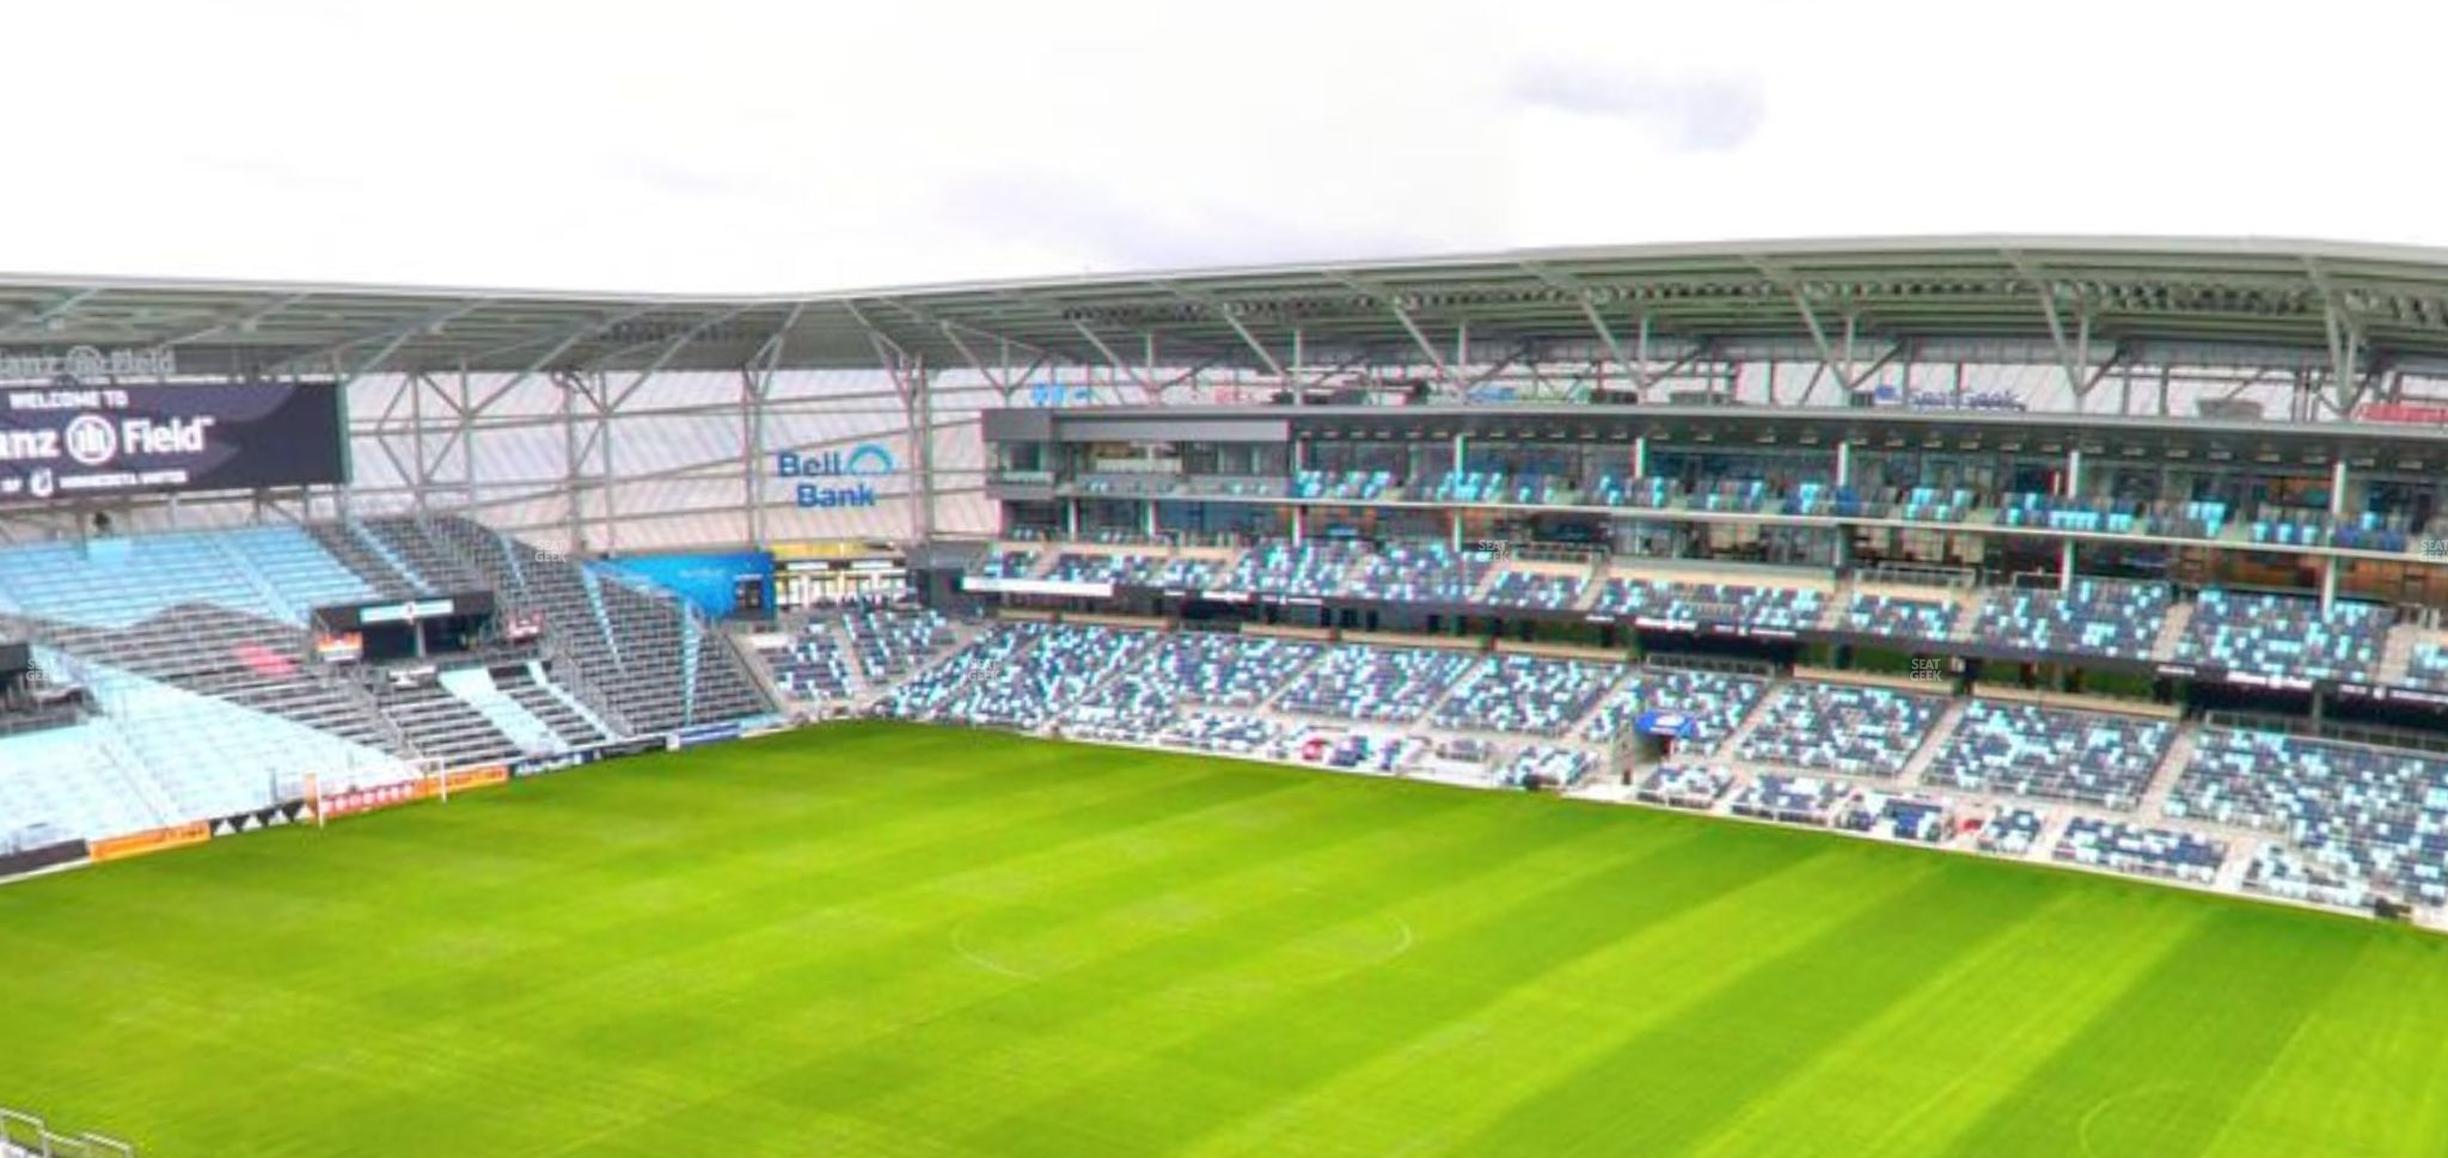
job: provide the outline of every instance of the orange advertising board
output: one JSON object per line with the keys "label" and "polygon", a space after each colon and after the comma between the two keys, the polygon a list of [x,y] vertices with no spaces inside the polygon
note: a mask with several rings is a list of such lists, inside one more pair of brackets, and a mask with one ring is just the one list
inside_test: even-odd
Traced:
{"label": "orange advertising board", "polygon": [[90,859],[99,862],[130,858],[170,849],[205,843],[211,839],[210,825],[204,821],[152,830],[89,842]]}

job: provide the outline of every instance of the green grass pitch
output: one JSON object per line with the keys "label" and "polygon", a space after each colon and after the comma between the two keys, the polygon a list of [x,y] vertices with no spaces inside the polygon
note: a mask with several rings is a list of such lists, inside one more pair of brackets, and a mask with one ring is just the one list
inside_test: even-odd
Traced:
{"label": "green grass pitch", "polygon": [[2448,941],[2406,930],[2077,874],[1654,812],[948,730],[861,723],[602,767],[310,830],[286,830],[0,888],[0,1102],[137,1141],[151,1158],[305,1155],[1189,1154],[2436,1155],[2448,1150]]}

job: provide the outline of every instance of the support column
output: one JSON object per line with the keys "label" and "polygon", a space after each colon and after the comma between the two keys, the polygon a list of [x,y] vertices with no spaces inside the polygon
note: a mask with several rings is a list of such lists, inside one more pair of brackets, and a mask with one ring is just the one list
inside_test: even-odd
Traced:
{"label": "support column", "polygon": [[1290,527],[1292,545],[1297,548],[1303,544],[1305,537],[1306,507],[1295,506],[1291,508]]}
{"label": "support column", "polygon": [[1462,550],[1464,530],[1463,524],[1464,520],[1461,511],[1451,511],[1449,515],[1450,543],[1451,549],[1458,554]]}
{"label": "support column", "polygon": [[2079,498],[2081,493],[2082,451],[2078,447],[2069,449],[2062,496],[2070,499]]}
{"label": "support column", "polygon": [[1288,386],[1291,392],[1291,403],[1297,407],[1305,404],[1305,339],[1303,330],[1296,328],[1292,331],[1291,347],[1292,351]]}
{"label": "support column", "polygon": [[1850,445],[1849,441],[1839,441],[1836,448],[1835,485],[1839,487],[1851,486],[1851,460]]}
{"label": "support column", "polygon": [[1065,521],[1065,539],[1076,542],[1079,537],[1079,501],[1075,498],[1065,499],[1066,516]]}
{"label": "support column", "polygon": [[2075,577],[2076,561],[2076,541],[2069,538],[2062,541],[2061,546],[2060,573],[2060,592],[2069,592]]}
{"label": "support column", "polygon": [[1157,537],[1159,524],[1158,515],[1158,505],[1155,499],[1147,499],[1144,505],[1145,517],[1144,521],[1146,537],[1152,542]]}
{"label": "support column", "polygon": [[1458,434],[1453,439],[1451,470],[1458,474],[1466,471],[1466,436]]}
{"label": "support column", "polygon": [[1633,478],[1638,479],[1645,479],[1648,475],[1647,451],[1648,449],[1646,435],[1635,437],[1633,448]]}
{"label": "support column", "polygon": [[2331,610],[2336,598],[2339,571],[2341,560],[2332,554],[2322,557],[2321,574],[2320,607],[2324,615]]}

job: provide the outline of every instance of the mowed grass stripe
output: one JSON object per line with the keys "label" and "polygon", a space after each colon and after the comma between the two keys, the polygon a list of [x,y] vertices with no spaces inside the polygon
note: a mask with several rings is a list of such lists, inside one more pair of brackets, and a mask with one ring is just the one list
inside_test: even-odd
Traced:
{"label": "mowed grass stripe", "polygon": [[[637,914],[575,934],[482,973],[445,973],[373,994],[368,1009],[409,1024],[443,1015],[476,1020],[525,1050],[591,1059],[581,1074],[559,1074],[551,1067],[500,1067],[496,1076],[514,1087],[523,1079],[536,1083],[524,1093],[545,1094],[615,1120],[627,1121],[645,1097],[704,1096],[703,1088],[677,1088],[650,1081],[668,1062],[639,1071],[622,1066],[617,1055],[599,1054],[557,1036],[573,1019],[600,1013],[626,1017],[625,1003],[644,994],[688,993],[689,972],[674,960],[712,947],[732,951],[738,942],[824,900],[921,892],[926,884],[1013,858],[1092,845],[1139,827],[1175,821],[1303,787],[1293,778],[1252,779],[1201,766],[1193,778],[1156,785],[1120,786],[1033,823],[1003,827],[939,849],[931,844],[857,862],[861,871],[836,875],[774,876],[760,872],[753,883],[705,880],[699,904]],[[335,1098],[326,1112],[343,1117],[367,1108]],[[676,1049],[686,1046],[687,1031],[677,1024],[666,1026]],[[718,1038],[720,1028],[700,1020],[698,1037]],[[470,1081],[469,1096],[482,1096],[486,1082]],[[373,1091],[359,1100],[390,1098],[389,1091]],[[385,1052],[413,1056],[413,1047]]]}
{"label": "mowed grass stripe", "polygon": [[[1448,893],[1480,898],[1482,882],[1509,877],[1517,867],[1528,882],[1601,853],[1594,829],[1584,840],[1532,842],[1504,809],[1473,808],[1446,816],[1435,833],[1401,830],[1350,848],[1305,847],[1284,852],[1281,864],[1254,866],[1247,879],[1213,879],[1182,883],[1201,919],[1187,925],[1170,916],[1160,927],[1031,980],[1005,979],[976,1001],[889,1020],[890,1054],[933,1060],[895,1073],[878,1069],[876,1041],[814,1026],[806,1044],[819,1053],[758,1093],[833,1112],[927,1120],[937,1099],[973,1105],[983,1098],[1012,1099],[1024,1084],[1063,1086],[1243,1003],[1273,997],[1283,985],[1321,977],[1321,960],[1306,942],[1359,928],[1340,943],[1354,958],[1328,970],[1337,974],[1368,967],[1400,947],[1408,926],[1378,924],[1380,914]],[[888,1005],[903,997],[925,1007],[945,968],[974,989],[978,968],[946,949],[939,964],[885,989]],[[1314,889],[1311,870],[1352,856],[1365,857],[1375,870],[1349,887]],[[720,1103],[691,1113],[721,1114]]]}
{"label": "mowed grass stripe", "polygon": [[[1282,993],[1257,1008],[1043,1101],[999,1117],[972,1140],[983,1147],[1049,1154],[1114,1147],[1133,1137],[1158,1139],[1166,1146],[1183,1146],[1234,1120],[1262,1112],[1277,1099],[1319,1084],[1500,999],[1534,971],[1559,968],[1616,940],[1630,927],[1662,919],[1825,850],[1805,845],[1717,846],[1695,829],[1688,839],[1557,878],[1537,880],[1518,900],[1477,914],[1466,924],[1437,923],[1422,933],[1412,951],[1382,968]],[[1128,1089],[1171,1090],[1163,1101],[1127,1097]]]}
{"label": "mowed grass stripe", "polygon": [[2448,942],[2432,936],[2367,937],[2361,928],[2330,929],[2345,953],[2353,945],[2353,967],[2335,980],[2236,1108],[2204,1153],[2229,1158],[2317,1154],[2395,1154],[2443,1151],[2440,1139],[2448,1136],[2448,1033],[2424,1012],[2448,1006]]}
{"label": "mowed grass stripe", "polygon": [[[1187,812],[1166,823],[1184,829],[1140,854],[1122,855],[1093,842],[1028,862],[1043,886],[1079,903],[1066,909],[1016,908],[964,895],[951,878],[932,887],[943,919],[913,923],[876,910],[913,899],[888,889],[811,910],[796,922],[766,926],[742,941],[623,966],[617,978],[596,977],[590,988],[590,1016],[571,1022],[562,1010],[541,1006],[517,1012],[562,1047],[615,1064],[699,1066],[723,1072],[733,1085],[698,1093],[713,1098],[741,1085],[809,1067],[809,1052],[850,1055],[866,1053],[877,1039],[955,1011],[962,1002],[986,1002],[1022,982],[962,957],[957,939],[984,914],[1019,914],[1040,934],[1078,927],[1099,955],[1119,954],[1146,939],[1172,936],[1171,914],[1149,908],[1182,876],[1231,882],[1280,865],[1231,835],[1262,812],[1331,827],[1314,849],[1323,853],[1348,842],[1417,842],[1417,828],[1438,822],[1455,802],[1423,799],[1411,808],[1372,807],[1367,797],[1306,791],[1253,799],[1224,809]],[[680,1108],[667,1102],[659,1107],[631,1106],[642,1118]],[[1168,826],[1116,831],[1118,843]],[[840,1090],[875,1088],[877,1071]],[[1000,875],[1017,862],[1002,861],[976,870]]]}
{"label": "mowed grass stripe", "polygon": [[2356,951],[2319,951],[2335,928],[2323,918],[2230,903],[2216,906],[2173,951],[2114,1002],[2092,1011],[2084,1027],[2007,1097],[1947,1145],[1955,1154],[2036,1153],[2183,1158],[2206,1148],[2303,1022],[2354,964]]}
{"label": "mowed grass stripe", "polygon": [[[1432,1153],[1457,1145],[1534,1093],[1566,1077],[1632,1033],[1708,997],[1739,971],[1810,941],[1914,885],[1915,877],[1820,840],[1816,853],[1654,921],[1625,926],[1622,935],[1593,953],[1525,976],[1500,999],[1212,1137],[1196,1149],[1203,1154],[1263,1154],[1306,1145],[1333,1123],[1334,1154]],[[1457,1095],[1447,1075],[1472,1074],[1470,1088]],[[1770,841],[1790,839],[1788,834],[1753,831],[1744,835]]]}
{"label": "mowed grass stripe", "polygon": [[[262,955],[260,945],[284,931],[248,921],[213,926],[208,914],[227,920],[231,906],[182,901],[197,917],[169,922],[152,890],[111,893],[146,897],[123,927],[174,928],[146,942],[148,960],[119,962],[140,971],[112,988],[154,994],[154,1005],[121,1018],[61,1064],[87,1074],[86,1088],[111,1098],[165,1099],[170,1091],[145,1091],[118,1076],[127,1050],[174,1051],[212,1046],[231,1019],[205,1016],[217,1010],[285,1011],[325,1030],[319,1048],[294,1059],[301,1075],[317,1078],[317,1097],[296,1112],[343,1120],[398,1101],[400,1083],[365,1076],[421,1066],[381,1047],[388,1027],[413,1028],[435,1018],[481,1019],[504,1054],[520,1052],[513,1025],[491,1018],[501,1007],[586,967],[564,930],[511,959],[471,960],[449,969],[367,971],[365,946],[383,944],[381,899],[415,895],[418,865],[377,857],[363,868],[357,896],[316,929],[339,934],[312,963],[327,982],[311,988],[274,979],[301,954]],[[891,842],[858,873],[834,882],[840,895],[911,882],[915,866],[956,847],[964,858],[1103,834],[1126,821],[1300,788],[1303,778],[1236,776],[1204,761],[1174,761],[1173,774],[1129,775],[1130,761],[1061,759],[1068,749],[1047,746],[989,747],[990,759],[1003,759],[1011,791],[1031,794],[1031,806],[998,814],[990,791],[979,801],[941,795],[926,807],[945,824],[913,812],[915,841]],[[807,884],[806,879],[736,883],[715,871],[725,859],[710,852],[691,889],[658,889],[675,908],[640,915],[613,893],[506,893],[501,908],[474,898],[457,910],[457,926],[509,922],[550,927],[561,909],[584,915],[600,940],[607,930],[646,932],[667,940],[769,919],[776,899]],[[226,870],[211,861],[233,843],[57,879],[89,889],[110,874],[169,877],[176,896],[192,874]],[[80,909],[82,937],[49,947],[103,968],[119,956],[108,915]],[[477,794],[460,803],[351,819],[329,831],[407,825],[465,810],[492,809],[502,794]],[[558,1064],[527,1071],[563,1097],[609,1077],[604,1071]],[[566,785],[596,795],[609,789],[575,778],[513,788],[561,793]],[[108,1104],[94,1111],[98,1120],[118,1120],[125,1108]],[[810,832],[796,846],[813,852],[828,835]],[[547,832],[559,831],[559,814],[534,813]],[[249,945],[262,975],[245,971]],[[562,834],[585,842],[590,826]],[[218,1093],[189,1084],[189,1092],[210,1098]],[[197,986],[198,977],[219,978],[217,985]]]}
{"label": "mowed grass stripe", "polygon": [[[1724,1156],[1784,1152],[1865,1155],[1917,1152],[1931,1137],[1947,1137],[2015,1088],[2084,1026],[2089,1015],[2115,1000],[2184,940],[2206,915],[2188,896],[2149,897],[2091,878],[2016,873],[2010,878],[2046,894],[2028,917],[1940,971],[1905,988],[1880,1016],[1818,1052],[1809,1065],[1774,1087],[1754,1090],[1732,1116],[1692,1149],[1699,1155]],[[2138,902],[2133,910],[2102,909],[2103,892],[2118,901]]]}
{"label": "mowed grass stripe", "polygon": [[2042,902],[2042,894],[1991,874],[1950,874],[1944,865],[1923,862],[1910,887],[1773,958],[1751,961],[1662,1023],[1643,1029],[1516,1107],[1471,1140],[1475,1147],[1498,1148],[1514,1138],[1537,1135],[1554,1154],[1677,1153],[1687,1149],[1740,1109],[1749,1098],[1796,1073],[1845,1036],[1915,989],[1920,981],[2010,930]]}
{"label": "mowed grass stripe", "polygon": [[[0,888],[0,942],[10,945],[11,1064],[0,1068],[0,1101],[135,1138],[149,1155],[672,1154],[1524,1153],[1897,1154],[2439,1154],[2448,1113],[2448,941],[2095,878],[1670,815],[952,730],[856,723],[608,766],[412,809]],[[2104,1100],[2173,1074],[2203,1088]],[[2127,1024],[2156,1012],[2186,1024],[2157,1034]]]}

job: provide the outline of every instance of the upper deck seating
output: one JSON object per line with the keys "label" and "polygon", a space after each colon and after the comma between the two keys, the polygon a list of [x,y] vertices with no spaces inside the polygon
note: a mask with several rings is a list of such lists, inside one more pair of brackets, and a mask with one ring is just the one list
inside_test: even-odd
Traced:
{"label": "upper deck seating", "polygon": [[1292,485],[1292,496],[1297,499],[1368,502],[1384,498],[1396,484],[1391,472],[1383,470],[1356,470],[1340,471],[1302,470],[1295,473]]}
{"label": "upper deck seating", "polygon": [[1840,614],[1839,625],[1843,630],[1862,632],[1900,639],[1948,640],[1954,637],[1962,611],[1960,605],[1946,598],[1918,598],[1856,592],[1850,595]]}
{"label": "upper deck seating", "polygon": [[2000,525],[2012,527],[2040,527],[2065,531],[2114,534],[2136,534],[2150,530],[2148,515],[2141,503],[2101,498],[2075,498],[2032,492],[2017,492],[2003,496],[1999,514]]}
{"label": "upper deck seating", "polygon": [[1777,630],[1797,631],[1814,625],[1824,609],[1825,593],[1815,588],[1630,579],[1610,577],[1602,587],[1593,609],[1599,613],[1685,624],[1722,623]]}
{"label": "upper deck seating", "polygon": [[1171,557],[1153,554],[1098,554],[1066,552],[1057,557],[1046,578],[1066,582],[1106,583],[1118,586],[1145,586],[1176,589],[1204,589],[1212,586],[1219,567],[1215,561],[1196,557]]}
{"label": "upper deck seating", "polygon": [[2367,680],[2379,661],[2390,622],[2390,610],[2383,605],[2340,600],[2323,613],[2316,600],[2266,594],[2230,592],[2214,588],[2202,591],[2173,655],[2179,662],[2220,665],[2230,669],[2306,679]]}
{"label": "upper deck seating", "polygon": [[1346,542],[1323,542],[1312,539],[1296,545],[1284,540],[1265,540],[1251,546],[1216,584],[1218,590],[1318,598],[1338,593],[1361,554],[1360,546]]}
{"label": "upper deck seating", "polygon": [[1610,474],[1602,476],[1591,490],[1591,496],[1598,505],[1642,509],[1662,509],[1670,506],[1681,494],[1679,487],[1670,480],[1658,477],[1633,478]]}
{"label": "upper deck seating", "polygon": [[2448,644],[2427,642],[2415,644],[2409,654],[2406,682],[2414,686],[2435,690],[2448,691]]}
{"label": "upper deck seating", "polygon": [[1031,573],[1040,557],[1039,551],[1027,549],[1007,549],[989,553],[978,560],[970,573],[982,578],[1003,579],[1025,578]]}
{"label": "upper deck seating", "polygon": [[1456,551],[1441,543],[1386,543],[1376,551],[1359,557],[1358,565],[1352,569],[1351,594],[1392,601],[1457,604],[1468,601],[1490,566],[1489,557],[1482,552]]}
{"label": "upper deck seating", "polygon": [[1587,587],[1587,580],[1583,576],[1507,569],[1498,572],[1482,601],[1491,606],[1554,610],[1568,609],[1576,605]]}
{"label": "upper deck seating", "polygon": [[1893,513],[1896,518],[1920,522],[1963,522],[1974,501],[1974,492],[1965,488],[1916,487],[1905,491],[1894,504]]}
{"label": "upper deck seating", "polygon": [[1981,637],[2042,652],[2134,659],[2149,658],[2170,606],[2170,593],[2164,585],[2079,578],[2066,591],[2023,589],[1993,591],[1982,605],[1973,631]]}

